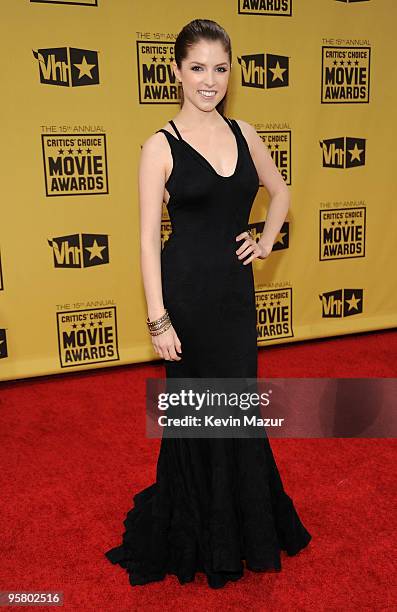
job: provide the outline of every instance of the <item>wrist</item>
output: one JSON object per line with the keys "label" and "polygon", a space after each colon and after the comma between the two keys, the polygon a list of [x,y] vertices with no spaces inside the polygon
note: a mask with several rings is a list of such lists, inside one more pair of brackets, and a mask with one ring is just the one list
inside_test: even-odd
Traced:
{"label": "wrist", "polygon": [[258,244],[266,248],[272,249],[274,244],[274,240],[269,239],[267,236],[263,236],[263,234],[259,240],[258,239]]}
{"label": "wrist", "polygon": [[156,306],[158,307],[153,307],[149,309],[148,308],[147,314],[149,321],[153,321],[161,317],[165,312],[165,307],[163,306]]}

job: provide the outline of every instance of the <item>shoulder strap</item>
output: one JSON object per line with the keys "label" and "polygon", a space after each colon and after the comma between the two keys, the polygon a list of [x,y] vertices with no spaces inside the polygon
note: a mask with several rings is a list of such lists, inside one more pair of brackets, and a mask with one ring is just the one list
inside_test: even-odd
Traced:
{"label": "shoulder strap", "polygon": [[242,136],[242,133],[240,128],[236,120],[232,118],[229,118],[225,116],[223,116],[225,120],[228,124],[230,128],[234,133],[237,136]]}
{"label": "shoulder strap", "polygon": [[[223,115],[222,116],[229,126],[230,126],[232,130],[234,125],[241,134],[241,131],[237,123],[234,119],[231,119]],[[183,140],[173,120],[169,120],[170,125],[171,124],[177,135],[179,140]],[[162,132],[166,134],[170,134],[171,133],[167,130],[161,129],[156,132]]]}
{"label": "shoulder strap", "polygon": [[175,141],[177,139],[174,134],[167,130],[162,128],[162,129],[157,130],[156,133],[161,132],[166,136],[167,140],[169,143],[171,148],[173,148],[172,146]]}
{"label": "shoulder strap", "polygon": [[173,120],[171,120],[173,119],[169,120],[169,122],[172,126],[179,139],[179,140],[183,140]]}
{"label": "shoulder strap", "polygon": [[235,119],[231,119],[230,121],[231,121],[234,127],[234,130],[236,134],[238,139],[243,145],[247,152],[251,155],[248,143],[238,123]]}
{"label": "shoulder strap", "polygon": [[235,132],[236,132],[245,140],[244,136],[240,127],[238,123],[235,119],[230,119],[230,121],[234,128]]}

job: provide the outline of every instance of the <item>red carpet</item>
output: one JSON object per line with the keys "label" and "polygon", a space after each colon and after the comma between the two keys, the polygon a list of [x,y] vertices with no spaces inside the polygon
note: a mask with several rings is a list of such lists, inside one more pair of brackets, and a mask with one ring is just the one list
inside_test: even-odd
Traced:
{"label": "red carpet", "polygon": [[[396,442],[391,439],[273,439],[271,443],[285,486],[313,537],[309,546],[295,557],[282,556],[283,568],[280,573],[255,573],[247,571],[244,578],[217,591],[207,588],[204,574],[197,574],[195,583],[181,586],[174,576],[168,576],[164,582],[131,588],[125,571],[111,565],[102,553],[118,542],[125,513],[131,507],[133,494],[154,482],[159,440],[145,439],[144,405],[145,377],[163,376],[162,364],[117,367],[88,372],[0,383],[1,485],[0,590],[64,591],[65,610],[104,610],[108,611],[159,610],[229,610],[298,611],[387,610],[396,609],[396,594],[392,587],[396,573],[395,558],[395,540]],[[259,353],[259,375],[265,377],[396,377],[397,332],[388,330],[325,340],[317,340],[261,349]]]}

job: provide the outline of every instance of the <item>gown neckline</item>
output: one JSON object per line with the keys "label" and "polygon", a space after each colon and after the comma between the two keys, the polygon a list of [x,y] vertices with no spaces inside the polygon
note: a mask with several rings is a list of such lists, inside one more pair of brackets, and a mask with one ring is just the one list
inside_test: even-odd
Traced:
{"label": "gown neckline", "polygon": [[177,137],[168,130],[166,130],[174,139],[185,144],[198,157],[207,167],[211,169],[214,174],[221,179],[225,180],[232,179],[236,174],[239,168],[241,158],[240,151],[240,146],[238,138],[234,128],[231,126],[234,124],[230,123],[222,114],[222,116],[229,126],[235,138],[237,147],[237,158],[235,167],[233,173],[227,176],[218,173],[211,163],[196,149],[185,140],[181,136],[174,123],[173,120],[169,120],[169,122],[173,127],[179,136]]}

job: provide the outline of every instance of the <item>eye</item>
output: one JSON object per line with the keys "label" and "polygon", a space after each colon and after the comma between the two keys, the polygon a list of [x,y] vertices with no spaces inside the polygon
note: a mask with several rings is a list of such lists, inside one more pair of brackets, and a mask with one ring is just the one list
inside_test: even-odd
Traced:
{"label": "eye", "polygon": [[[201,70],[202,68],[202,67],[197,65],[190,68],[194,71]],[[217,71],[226,72],[227,72],[227,70],[226,68],[221,66],[217,68]]]}

